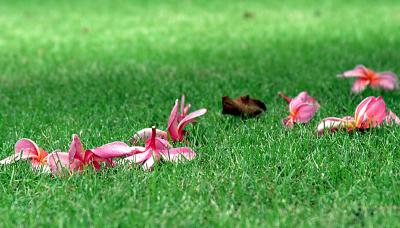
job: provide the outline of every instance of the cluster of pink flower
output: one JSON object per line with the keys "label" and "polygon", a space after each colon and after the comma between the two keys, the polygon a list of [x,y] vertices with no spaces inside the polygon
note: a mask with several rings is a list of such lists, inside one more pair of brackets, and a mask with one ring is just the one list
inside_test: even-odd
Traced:
{"label": "cluster of pink flower", "polygon": [[[356,130],[364,130],[382,125],[383,123],[390,124],[400,124],[400,119],[395,113],[390,110],[387,110],[386,105],[382,97],[375,97],[371,96],[364,99],[357,107],[354,116],[346,116],[342,118],[330,117],[324,119],[318,124],[317,129],[318,135],[322,135],[326,132],[334,132],[338,130],[346,130],[349,132]],[[398,86],[398,80],[396,75],[391,72],[387,72],[377,73],[369,69],[362,65],[358,65],[355,69],[343,73],[340,77],[355,77],[357,78],[352,88],[352,93],[360,93],[369,85],[373,88],[380,88],[386,90],[395,90]],[[302,92],[294,98],[289,98],[282,93],[278,94],[289,103],[289,108],[290,112],[289,116],[282,121],[285,126],[292,127],[296,123],[305,123],[309,122],[318,110],[320,106],[316,99],[308,95],[307,92]]]}
{"label": "cluster of pink flower", "polygon": [[[49,153],[38,147],[36,143],[29,139],[21,139],[15,144],[15,154],[2,160],[1,159],[0,164],[10,164],[18,160],[30,160],[33,170],[44,172],[51,172],[56,175],[75,172],[81,172],[86,169],[90,168],[94,170],[98,170],[102,167],[101,163],[105,163],[105,167],[112,167],[119,164],[112,159],[121,158],[124,162],[141,166],[146,170],[152,169],[156,161],[161,159],[167,161],[175,162],[193,159],[197,155],[191,148],[187,147],[174,148],[167,139],[170,138],[173,142],[180,141],[184,141],[184,138],[187,133],[184,129],[187,124],[194,122],[196,118],[206,113],[207,109],[201,109],[189,114],[190,105],[185,106],[184,99],[182,95],[180,113],[178,110],[179,100],[177,99],[169,117],[167,132],[154,128],[146,128],[136,133],[133,138],[133,146],[130,146],[123,142],[114,142],[92,149],[85,150],[78,135],[73,135],[71,144],[68,152],[62,152],[58,150]],[[144,147],[138,146],[141,142],[145,143]]]}
{"label": "cluster of pink flower", "polygon": [[[68,153],[57,151],[49,153],[39,147],[32,141],[28,139],[20,139],[15,146],[15,154],[1,161],[0,164],[8,164],[21,159],[31,161],[33,169],[60,174],[64,172],[70,173],[76,171],[80,172],[89,167],[99,171],[102,163],[111,168],[117,164],[113,159],[123,157],[123,161],[141,166],[146,170],[152,169],[156,161],[162,160],[175,162],[192,159],[197,155],[190,147],[173,148],[168,139],[182,142],[187,133],[184,129],[187,124],[194,122],[196,118],[206,113],[207,109],[201,109],[188,114],[191,105],[185,105],[184,96],[182,96],[180,107],[177,99],[169,117],[167,131],[160,130],[153,127],[140,130],[133,137],[133,146],[129,146],[123,142],[114,142],[92,149],[85,150],[78,136],[74,134]],[[348,131],[361,130],[377,127],[384,123],[389,124],[400,124],[400,119],[392,111],[387,109],[382,97],[366,97],[357,107],[354,116],[346,116],[342,118],[330,117],[323,119],[317,126],[318,135],[343,129]],[[397,76],[391,72],[377,73],[359,64],[355,69],[343,73],[341,77],[357,77],[352,89],[352,93],[360,93],[369,85],[373,88],[381,88],[387,90],[393,90],[397,88]],[[308,123],[314,116],[320,107],[316,99],[310,96],[305,91],[293,98],[287,97],[282,93],[278,94],[289,103],[290,115],[281,121],[284,125],[291,128],[297,123]],[[144,147],[138,145],[142,142],[146,143]]]}

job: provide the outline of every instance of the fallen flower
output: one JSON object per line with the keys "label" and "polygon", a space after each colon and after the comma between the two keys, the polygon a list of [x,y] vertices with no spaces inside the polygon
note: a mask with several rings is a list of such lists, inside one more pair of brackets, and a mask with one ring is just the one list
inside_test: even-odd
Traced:
{"label": "fallen flower", "polygon": [[38,147],[36,143],[29,139],[22,139],[18,140],[15,146],[15,151],[14,155],[11,156],[4,159],[0,161],[0,165],[9,164],[19,160],[30,160],[32,168],[33,169],[37,171],[41,170],[42,171],[47,171],[48,169],[47,164],[48,154],[49,153],[44,150]]}
{"label": "fallen flower", "polygon": [[290,112],[289,116],[282,120],[282,122],[285,126],[290,127],[294,127],[292,126],[296,123],[306,123],[310,121],[320,107],[319,103],[316,100],[316,99],[308,95],[309,94],[305,91],[304,91],[294,98],[291,98],[286,96],[281,92],[278,94],[289,103],[289,108]]}
{"label": "fallen flower", "polygon": [[132,156],[125,158],[125,160],[133,163],[141,165],[146,170],[151,170],[153,167],[156,161],[160,160],[160,159],[173,162],[176,162],[184,160],[192,160],[197,154],[190,148],[186,147],[176,148],[172,148],[168,141],[164,139],[157,136],[156,128],[154,126],[152,129],[152,133],[151,137],[147,141],[145,147],[137,147]]}
{"label": "fallen flower", "polygon": [[352,90],[353,93],[359,93],[363,91],[369,84],[373,88],[381,88],[385,90],[395,90],[398,86],[398,82],[397,75],[392,72],[380,72],[378,73],[362,65],[358,65],[352,70],[347,71],[338,76],[347,78],[350,77],[355,77],[356,79],[353,85]]}
{"label": "fallen flower", "polygon": [[354,117],[349,116],[341,118],[329,117],[324,119],[318,124],[317,129],[318,134],[322,135],[327,129],[330,133],[341,129],[345,129],[349,132],[355,130],[362,130],[376,127],[381,124],[385,120],[387,115],[386,110],[386,105],[382,97],[375,97],[371,96],[364,99],[357,107],[355,111]]}
{"label": "fallen flower", "polygon": [[227,96],[223,96],[222,99],[222,108],[223,106],[222,114],[226,114],[235,116],[248,117],[255,117],[261,114],[267,110],[266,106],[262,101],[255,99],[253,99],[248,95],[244,96],[241,96],[234,99],[231,98]]}
{"label": "fallen flower", "polygon": [[[195,111],[189,114],[188,113],[188,112],[190,108],[190,104],[185,106],[184,102],[185,100],[184,96],[182,96],[181,104],[180,113],[178,112],[179,100],[177,99],[173,108],[170,114],[169,120],[168,123],[168,132],[170,136],[173,141],[183,141],[184,136],[188,133],[184,130],[184,129],[187,124],[194,122],[197,117],[204,115],[207,111],[207,109],[203,108]],[[162,136],[165,133],[161,133]]]}
{"label": "fallen flower", "polygon": [[77,135],[73,135],[73,137],[68,153],[62,152],[57,151],[52,153],[48,156],[48,164],[53,174],[59,174],[66,170],[69,172],[77,171],[80,172],[85,168],[91,167],[95,170],[99,170],[101,167],[100,163],[105,162],[109,166],[113,166],[114,164],[112,160],[114,158],[127,156],[132,154],[136,147],[130,147],[126,144],[122,142],[113,142],[94,149],[85,150],[81,142],[79,137]]}

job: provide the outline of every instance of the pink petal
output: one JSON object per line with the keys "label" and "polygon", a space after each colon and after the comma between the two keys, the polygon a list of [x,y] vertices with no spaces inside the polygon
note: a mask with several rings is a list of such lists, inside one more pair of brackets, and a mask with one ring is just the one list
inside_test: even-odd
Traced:
{"label": "pink petal", "polygon": [[320,106],[316,100],[316,99],[308,95],[309,94],[305,91],[304,91],[300,93],[294,98],[293,98],[289,104],[289,108],[291,111],[295,111],[297,108],[305,103],[316,107],[316,109],[319,109]]}
{"label": "pink petal", "polygon": [[124,160],[126,160],[132,162],[136,164],[145,162],[147,160],[152,156],[152,151],[150,150],[145,151],[140,153],[137,153],[131,156],[125,158]]}
{"label": "pink petal", "polygon": [[[133,137],[133,145],[138,145],[139,142],[146,142],[151,136],[152,132],[152,128],[146,128],[137,132]],[[168,139],[168,135],[167,132],[157,129],[156,130],[156,137],[162,138],[164,139]]]}
{"label": "pink petal", "polygon": [[73,159],[71,163],[70,161],[70,157],[69,153],[55,151],[48,156],[48,164],[53,174],[60,174],[66,171],[70,171],[77,170],[81,167],[82,163],[78,160],[77,159]]}
{"label": "pink petal", "polygon": [[178,126],[179,140],[181,140],[183,135],[183,130],[186,125],[191,122],[195,120],[194,119],[205,114],[207,111],[208,110],[203,108],[193,112],[188,115],[180,122]]}
{"label": "pink petal", "polygon": [[314,97],[307,95],[309,94],[305,91],[301,92],[298,96],[299,97],[302,99],[303,99],[304,102],[312,105],[315,106],[315,107],[317,111],[320,107],[320,105]]}
{"label": "pink petal", "polygon": [[356,108],[354,116],[357,123],[365,121],[366,115],[365,117],[365,113],[370,102],[372,102],[375,98],[372,96],[368,96],[370,97],[365,98]]}
{"label": "pink petal", "polygon": [[85,165],[88,165],[92,163],[93,159],[94,155],[95,156],[93,152],[90,150],[86,150],[84,153],[84,159],[80,161]]}
{"label": "pink petal", "polygon": [[295,99],[299,99],[304,102],[312,103],[315,102],[315,99],[314,99],[308,95],[309,94],[305,91],[301,92],[295,97]]}
{"label": "pink petal", "polygon": [[383,99],[379,96],[378,98],[374,98],[372,102],[369,103],[367,108],[365,112],[365,115],[368,122],[366,127],[369,127],[370,122],[371,123],[373,128],[374,127],[375,127],[383,122],[385,118],[387,113],[386,110],[386,105]]}
{"label": "pink petal", "polygon": [[156,158],[154,156],[150,156],[143,164],[142,166],[144,170],[148,171],[152,170],[155,163]]}
{"label": "pink petal", "polygon": [[385,90],[393,90],[397,88],[398,86],[398,80],[396,74],[395,74],[391,72],[383,72],[378,74],[378,86]]}
{"label": "pink petal", "polygon": [[100,147],[92,149],[91,151],[97,156],[101,158],[108,159],[114,158],[127,156],[133,153],[133,149],[125,143],[123,142],[111,142],[113,143],[106,144]]}
{"label": "pink petal", "polygon": [[15,145],[15,149],[14,150],[16,154],[22,152],[22,155],[21,159],[27,159],[33,156],[37,156],[40,149],[39,148],[36,143],[29,139],[25,139],[25,138],[17,141]]}
{"label": "pink petal", "polygon": [[85,160],[84,155],[85,157],[85,151],[83,146],[78,135],[74,134],[73,137],[72,141],[70,145],[69,154],[69,158],[72,163],[74,159],[77,159],[83,161]]}
{"label": "pink petal", "polygon": [[352,92],[355,93],[359,93],[365,90],[365,89],[368,85],[370,82],[369,80],[361,78],[355,80],[353,85],[352,88]]}
{"label": "pink petal", "polygon": [[310,121],[315,114],[319,107],[311,104],[304,103],[304,104],[298,107],[297,112],[295,118],[295,122],[304,123],[306,123]]}
{"label": "pink petal", "polygon": [[183,148],[177,148],[166,150],[160,151],[160,153],[163,159],[168,161],[175,162],[187,160],[191,160],[195,158],[196,154],[191,148],[185,147],[181,147]]}
{"label": "pink petal", "polygon": [[289,104],[289,109],[291,113],[296,113],[298,108],[302,105],[306,103],[301,99],[303,98],[296,96],[298,97],[293,98]]}
{"label": "pink petal", "polygon": [[188,112],[191,107],[191,104],[189,104],[184,107],[186,108],[184,108],[182,113],[181,114],[181,119],[178,121],[181,121],[185,116],[186,118],[186,116]]}
{"label": "pink petal", "polygon": [[341,75],[344,77],[364,77],[366,73],[367,68],[365,66],[361,65],[357,65],[353,70],[346,71]]}
{"label": "pink petal", "polygon": [[170,135],[170,136],[174,141],[178,139],[179,138],[178,127],[178,100],[176,100],[175,104],[170,114],[169,120],[168,123],[168,131]]}

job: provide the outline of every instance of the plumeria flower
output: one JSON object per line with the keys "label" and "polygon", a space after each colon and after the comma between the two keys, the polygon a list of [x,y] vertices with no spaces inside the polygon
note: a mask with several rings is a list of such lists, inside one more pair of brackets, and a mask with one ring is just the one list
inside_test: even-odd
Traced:
{"label": "plumeria flower", "polygon": [[352,70],[346,71],[339,77],[345,77],[347,78],[352,77],[356,78],[352,88],[352,93],[359,93],[363,91],[369,84],[373,88],[380,88],[386,90],[395,90],[398,86],[398,82],[397,75],[392,72],[376,72],[362,65],[358,65]]}
{"label": "plumeria flower", "polygon": [[327,130],[331,132],[338,131],[336,130],[344,129],[350,132],[354,130],[363,130],[376,127],[382,123],[387,118],[386,105],[382,97],[375,97],[371,96],[364,99],[357,107],[355,111],[354,117],[348,116],[343,118],[329,117],[322,120],[318,125],[317,130],[319,135],[321,135]]}
{"label": "plumeria flower", "polygon": [[175,148],[172,147],[167,140],[164,139],[157,136],[157,131],[155,127],[152,127],[152,132],[151,136],[147,141],[145,147],[137,147],[133,155],[124,159],[135,164],[142,165],[145,170],[150,170],[154,167],[155,162],[161,159],[167,161],[176,162],[184,160],[192,160],[197,155],[192,149],[187,147]]}
{"label": "plumeria flower", "polygon": [[36,143],[29,139],[21,139],[19,140],[18,140],[15,146],[15,151],[14,155],[11,156],[4,159],[0,161],[0,165],[10,164],[16,161],[21,160],[29,160],[33,169],[33,170],[46,172],[48,171],[47,162],[48,156],[48,152],[38,147]]}
{"label": "plumeria flower", "polygon": [[204,115],[207,111],[208,110],[203,108],[188,114],[188,112],[190,108],[190,104],[185,106],[184,101],[185,103],[185,98],[186,97],[182,96],[181,103],[180,112],[178,112],[179,100],[177,99],[173,108],[170,115],[168,123],[168,132],[170,136],[173,141],[183,141],[184,135],[185,137],[186,132],[184,129],[186,125],[190,123],[195,121],[195,118]]}
{"label": "plumeria flower", "polygon": [[309,96],[307,92],[304,91],[294,98],[287,97],[283,93],[279,93],[279,95],[289,103],[289,109],[290,113],[289,116],[282,120],[282,122],[285,126],[290,127],[294,127],[292,126],[296,123],[306,123],[310,121],[320,107],[319,103],[317,102],[315,98]]}
{"label": "plumeria flower", "polygon": [[60,174],[64,170],[71,172],[76,171],[81,172],[85,168],[91,167],[95,170],[99,170],[101,167],[100,163],[104,162],[109,166],[113,166],[114,164],[112,160],[113,158],[122,157],[126,156],[131,155],[136,148],[135,147],[131,147],[126,144],[122,142],[113,142],[94,149],[85,150],[81,142],[79,137],[77,135],[73,135],[73,137],[68,153],[62,152],[57,151],[52,153],[48,156],[48,164],[54,174]]}

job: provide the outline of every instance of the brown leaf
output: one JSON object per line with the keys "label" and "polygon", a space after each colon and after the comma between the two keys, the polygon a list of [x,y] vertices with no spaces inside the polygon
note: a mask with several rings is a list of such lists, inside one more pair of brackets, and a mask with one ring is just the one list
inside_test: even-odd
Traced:
{"label": "brown leaf", "polygon": [[229,98],[228,96],[223,96],[222,99],[222,105],[223,107],[222,114],[227,114],[236,116],[247,117],[255,117],[266,111],[266,106],[262,101],[250,98],[250,97],[251,96],[247,95],[245,96],[241,96],[234,99]]}

